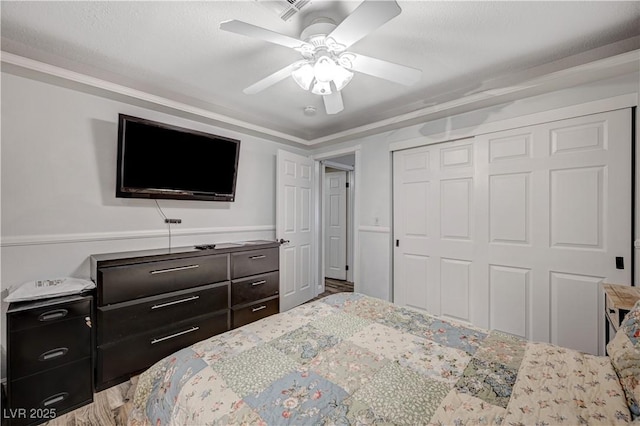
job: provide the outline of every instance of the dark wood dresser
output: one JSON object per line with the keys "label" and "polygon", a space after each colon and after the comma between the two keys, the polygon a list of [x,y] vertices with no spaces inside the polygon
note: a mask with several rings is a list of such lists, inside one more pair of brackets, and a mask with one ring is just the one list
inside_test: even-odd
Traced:
{"label": "dark wood dresser", "polygon": [[3,408],[3,418],[8,419],[11,425],[27,425],[40,423],[52,419],[93,401],[93,377],[92,358],[93,348],[92,317],[93,295],[74,295],[28,302],[11,303],[7,311],[7,379],[8,407]]}
{"label": "dark wood dresser", "polygon": [[231,291],[232,325],[235,328],[279,312],[279,248],[275,248],[268,248],[252,251],[244,251],[231,254],[231,276],[232,280]]}
{"label": "dark wood dresser", "polygon": [[99,391],[125,381],[167,355],[196,342],[279,311],[279,244],[271,241],[249,241],[240,243],[223,243],[208,249],[197,249],[193,247],[91,255],[91,276],[97,285],[95,389]]}

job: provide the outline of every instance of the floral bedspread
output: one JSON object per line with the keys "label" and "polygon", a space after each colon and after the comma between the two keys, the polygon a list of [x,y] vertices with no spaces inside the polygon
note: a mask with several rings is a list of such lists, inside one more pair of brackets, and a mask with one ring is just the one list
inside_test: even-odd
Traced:
{"label": "floral bedspread", "polygon": [[499,332],[491,332],[447,321],[356,293],[340,293],[202,341],[163,359],[140,376],[129,421],[133,425],[177,424],[181,425],[238,424],[260,425],[371,424],[439,425],[478,424],[530,425],[622,424],[630,422],[630,416],[620,384],[608,358],[588,355],[548,344],[533,343]]}

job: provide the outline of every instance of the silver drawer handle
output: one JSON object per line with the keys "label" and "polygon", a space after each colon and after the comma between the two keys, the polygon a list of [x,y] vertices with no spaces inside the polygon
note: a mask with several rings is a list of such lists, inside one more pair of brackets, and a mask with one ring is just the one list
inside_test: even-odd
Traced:
{"label": "silver drawer handle", "polygon": [[264,284],[268,281],[265,280],[261,280],[261,281],[254,282],[250,285],[255,286],[256,286]]}
{"label": "silver drawer handle", "polygon": [[197,264],[193,265],[191,265],[166,269],[156,270],[149,272],[152,274],[158,274],[186,270],[198,268],[200,266]]}
{"label": "silver drawer handle", "polygon": [[249,257],[249,259],[254,260],[266,258],[266,255],[256,255],[258,256],[253,256]]}
{"label": "silver drawer handle", "polygon": [[46,407],[50,405],[58,403],[66,399],[67,398],[69,394],[67,392],[63,392],[58,394],[57,394],[50,397],[46,399],[42,402],[42,406]]}
{"label": "silver drawer handle", "polygon": [[173,301],[157,305],[152,306],[151,308],[152,310],[169,306],[182,303],[199,299],[200,296],[196,295],[187,298]]}
{"label": "silver drawer handle", "polygon": [[47,351],[43,353],[38,357],[39,361],[45,361],[57,358],[63,356],[68,352],[68,348],[64,347],[60,348],[57,348]]}
{"label": "silver drawer handle", "polygon": [[199,327],[195,326],[189,329],[164,337],[151,340],[151,344],[154,344],[183,335],[189,333],[199,330]]}
{"label": "silver drawer handle", "polygon": [[68,313],[68,309],[59,309],[57,310],[49,311],[44,313],[39,316],[39,321],[49,321],[65,317]]}
{"label": "silver drawer handle", "polygon": [[252,312],[256,312],[267,308],[267,306],[266,305],[262,305],[262,306],[255,308],[252,309]]}

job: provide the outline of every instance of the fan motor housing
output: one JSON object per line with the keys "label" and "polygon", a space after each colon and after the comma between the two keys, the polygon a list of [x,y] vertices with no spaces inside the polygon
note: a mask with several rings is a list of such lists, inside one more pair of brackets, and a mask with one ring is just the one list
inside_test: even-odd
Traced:
{"label": "fan motor housing", "polygon": [[320,18],[313,22],[303,30],[300,36],[300,39],[314,45],[317,45],[313,42],[317,39],[322,38],[322,41],[328,35],[336,28],[336,24],[331,20],[327,18]]}

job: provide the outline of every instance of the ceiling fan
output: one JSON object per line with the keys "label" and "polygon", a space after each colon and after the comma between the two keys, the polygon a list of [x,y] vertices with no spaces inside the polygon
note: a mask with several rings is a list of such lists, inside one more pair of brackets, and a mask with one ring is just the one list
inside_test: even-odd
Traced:
{"label": "ceiling fan", "polygon": [[399,14],[401,10],[395,0],[364,0],[353,12],[338,25],[328,18],[318,18],[303,30],[299,39],[236,20],[225,21],[220,24],[220,29],[238,34],[256,38],[296,50],[302,55],[302,59],[281,69],[244,89],[245,94],[255,94],[291,76],[301,88],[323,97],[327,114],[336,114],[344,109],[342,96],[340,92],[352,79],[354,71],[380,78],[404,85],[412,85],[420,79],[422,71],[417,69],[347,51],[349,47]]}

